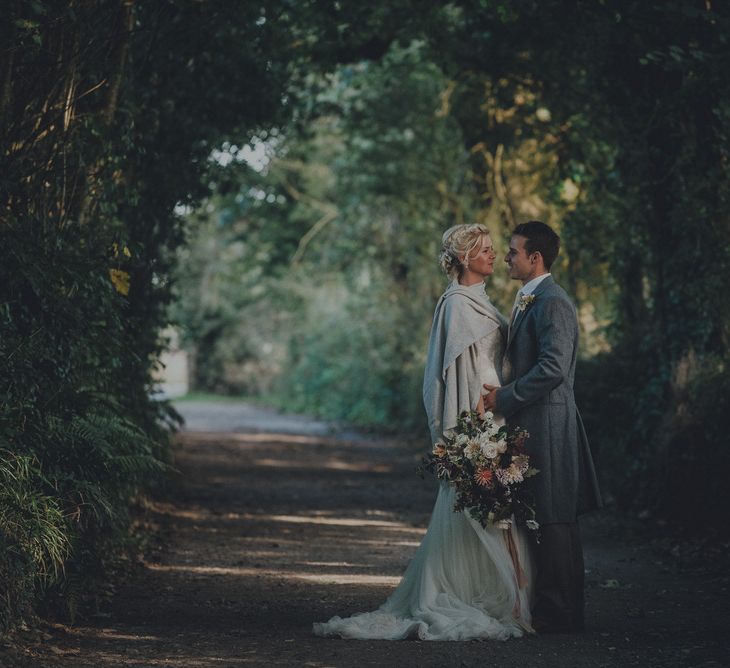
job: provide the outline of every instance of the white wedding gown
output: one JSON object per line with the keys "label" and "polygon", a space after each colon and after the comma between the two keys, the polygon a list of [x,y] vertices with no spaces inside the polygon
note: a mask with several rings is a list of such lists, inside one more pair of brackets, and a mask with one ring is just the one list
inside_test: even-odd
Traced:
{"label": "white wedding gown", "polygon": [[382,606],[375,611],[357,614],[347,618],[333,617],[327,623],[314,623],[314,634],[322,636],[339,636],[344,638],[398,640],[414,636],[423,640],[462,640],[479,639],[506,640],[530,631],[529,588],[525,583],[532,581],[532,569],[524,529],[512,529],[520,564],[524,572],[523,586],[519,585],[514,564],[505,539],[507,532],[501,529],[484,529],[464,512],[453,513],[454,490],[442,482],[427,532],[397,588]]}
{"label": "white wedding gown", "polygon": [[[396,640],[415,637],[425,640],[463,640],[480,639],[505,640],[531,632],[530,585],[533,581],[533,571],[526,529],[513,526],[509,531],[495,528],[485,529],[465,512],[454,513],[455,491],[442,481],[426,534],[398,586],[383,605],[373,612],[359,613],[347,618],[333,617],[326,623],[314,623],[313,630],[316,635],[360,639]],[[480,379],[493,385],[498,382],[494,360],[500,359],[503,342],[498,332],[475,343],[467,352],[480,362],[477,366]]]}

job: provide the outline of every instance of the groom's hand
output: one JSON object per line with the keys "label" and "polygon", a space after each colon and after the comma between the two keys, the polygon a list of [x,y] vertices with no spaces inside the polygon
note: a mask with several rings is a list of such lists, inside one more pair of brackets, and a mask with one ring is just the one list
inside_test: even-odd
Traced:
{"label": "groom's hand", "polygon": [[497,390],[499,386],[495,386],[487,384],[484,384],[483,387],[487,392],[486,394],[483,394],[484,407],[485,411],[490,411],[494,412],[496,405],[496,398]]}

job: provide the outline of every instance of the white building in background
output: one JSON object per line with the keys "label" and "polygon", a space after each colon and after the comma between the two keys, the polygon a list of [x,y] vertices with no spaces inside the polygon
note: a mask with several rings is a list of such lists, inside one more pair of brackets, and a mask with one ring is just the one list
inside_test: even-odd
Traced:
{"label": "white building in background", "polygon": [[169,341],[168,349],[161,354],[159,360],[160,364],[153,374],[155,381],[153,395],[154,399],[168,399],[186,395],[189,390],[189,354],[180,348],[180,333],[175,327],[167,327],[161,333],[161,337]]}

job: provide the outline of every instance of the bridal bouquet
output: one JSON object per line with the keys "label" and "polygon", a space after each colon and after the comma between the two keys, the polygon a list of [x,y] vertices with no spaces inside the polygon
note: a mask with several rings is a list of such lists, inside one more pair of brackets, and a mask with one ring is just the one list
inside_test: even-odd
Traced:
{"label": "bridal bouquet", "polygon": [[509,528],[513,518],[530,529],[537,530],[539,526],[535,519],[535,511],[528,491],[523,482],[538,473],[537,469],[531,467],[524,444],[529,435],[527,431],[495,426],[493,413],[487,411],[482,417],[476,412],[462,413],[455,428],[446,439],[435,444],[432,452],[423,459],[424,469],[453,486],[456,491],[455,513],[467,509],[471,516],[484,527]]}

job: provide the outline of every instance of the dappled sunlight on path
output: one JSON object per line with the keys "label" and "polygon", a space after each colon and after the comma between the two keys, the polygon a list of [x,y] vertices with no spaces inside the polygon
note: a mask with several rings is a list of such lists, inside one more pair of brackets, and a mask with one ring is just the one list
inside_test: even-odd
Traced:
{"label": "dappled sunlight on path", "polygon": [[[362,642],[315,638],[311,632],[312,622],[377,608],[392,591],[425,532],[436,491],[434,480],[422,480],[415,475],[423,444],[395,440],[339,439],[327,434],[231,433],[204,431],[183,432],[176,440],[175,457],[181,475],[170,497],[149,503],[150,520],[159,525],[166,549],[148,552],[139,572],[96,617],[80,620],[76,626],[54,625],[51,640],[32,656],[26,666],[85,668],[168,666],[191,668],[250,666],[299,666],[357,668],[364,666],[435,667],[494,665],[503,668],[562,666],[720,666],[713,662],[725,643],[720,623],[729,605],[714,603],[715,616],[694,605],[687,580],[682,601],[695,623],[671,616],[674,575],[658,573],[647,549],[620,544],[601,535],[601,517],[585,521],[589,633],[578,636],[548,636],[497,643]],[[715,629],[714,644],[706,640],[707,629]],[[697,663],[681,662],[688,656],[698,657]]]}

